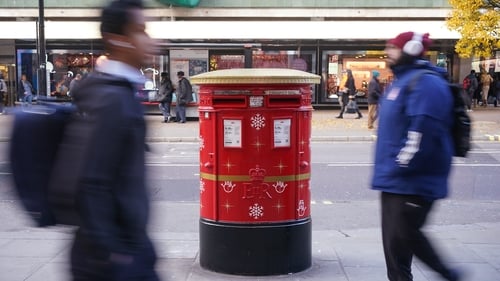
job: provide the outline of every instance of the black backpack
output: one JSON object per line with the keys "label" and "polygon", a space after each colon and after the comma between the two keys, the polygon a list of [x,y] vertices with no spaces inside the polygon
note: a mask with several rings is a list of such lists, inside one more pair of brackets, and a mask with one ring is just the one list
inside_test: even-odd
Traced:
{"label": "black backpack", "polygon": [[[471,147],[471,120],[466,111],[466,106],[463,95],[463,89],[462,85],[447,82],[450,90],[453,96],[453,113],[454,111],[453,124],[451,130],[454,146],[454,156],[459,157],[466,157],[467,154]],[[408,91],[412,91],[418,81],[423,74],[433,74],[442,77],[439,73],[429,70],[421,70],[414,75],[410,81]]]}
{"label": "black backpack", "polygon": [[[13,175],[14,186],[22,205],[39,227],[60,224],[76,225],[75,213],[69,209],[61,209],[57,202],[66,201],[73,209],[74,205],[73,196],[74,190],[67,192],[53,192],[51,188],[53,175],[64,173],[64,171],[54,171],[62,142],[64,138],[67,125],[76,111],[73,106],[50,104],[45,105],[35,105],[14,112],[14,119],[11,136],[10,153],[11,170]],[[71,199],[67,200],[66,195],[70,195]],[[58,213],[63,215],[59,217]]]}

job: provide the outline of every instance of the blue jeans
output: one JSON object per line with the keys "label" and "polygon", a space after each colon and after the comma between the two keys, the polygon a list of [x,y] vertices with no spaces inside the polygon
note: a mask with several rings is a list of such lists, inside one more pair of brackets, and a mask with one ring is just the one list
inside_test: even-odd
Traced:
{"label": "blue jeans", "polygon": [[164,120],[168,120],[168,117],[172,116],[171,115],[170,113],[171,109],[171,103],[169,102],[160,102],[159,104],[159,108],[163,114]]}
{"label": "blue jeans", "polygon": [[176,107],[176,121],[178,122],[185,123],[186,121],[186,105],[181,105],[177,104]]}
{"label": "blue jeans", "polygon": [[31,105],[32,103],[32,99],[33,95],[25,95],[23,98],[23,105],[27,105],[27,104]]}

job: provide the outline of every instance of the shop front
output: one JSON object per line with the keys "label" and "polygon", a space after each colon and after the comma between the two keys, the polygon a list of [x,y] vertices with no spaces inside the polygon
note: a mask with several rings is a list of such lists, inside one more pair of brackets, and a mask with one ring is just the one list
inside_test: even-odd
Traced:
{"label": "shop front", "polygon": [[380,73],[379,80],[383,89],[393,79],[392,74],[385,60],[384,52],[379,50],[355,51],[339,51],[322,51],[322,66],[321,73],[323,77],[323,83],[321,88],[318,92],[320,104],[334,104],[338,103],[339,92],[344,90],[344,82],[346,78],[346,70],[351,70],[354,78],[358,103],[362,104],[366,103],[368,83],[372,77],[372,71],[376,70]]}
{"label": "shop front", "polygon": [[[385,40],[357,41],[349,41],[301,40],[275,40],[257,41],[251,44],[233,41],[197,43],[186,40],[172,43],[160,43],[161,51],[153,57],[150,63],[141,68],[147,81],[139,95],[140,100],[147,105],[148,112],[159,113],[158,102],[154,99],[158,90],[161,72],[168,72],[175,87],[178,80],[176,75],[178,71],[184,71],[186,78],[209,71],[240,68],[280,68],[300,70],[321,76],[321,84],[312,86],[312,106],[317,107],[338,107],[338,94],[342,89],[341,82],[348,68],[353,71],[359,104],[366,104],[367,87],[374,69],[380,73],[379,80],[384,88],[393,78],[390,69],[385,60],[384,48]],[[59,44],[55,41],[48,45],[48,61],[53,67],[50,73],[50,95],[59,98],[68,97],[69,83],[77,74],[84,75],[95,70],[98,57],[104,54],[102,47],[93,47],[92,42],[83,40],[78,44],[81,48],[69,49],[54,48],[54,46],[71,45],[66,41]],[[16,76],[19,77],[23,73],[27,74],[29,80],[37,86],[37,57],[35,48],[22,46],[16,49]],[[461,62],[453,53],[453,41],[437,41],[439,48],[428,52],[428,59],[432,62],[448,69],[455,81],[458,71],[452,66]],[[198,90],[195,84],[193,98],[188,116],[197,117]]]}

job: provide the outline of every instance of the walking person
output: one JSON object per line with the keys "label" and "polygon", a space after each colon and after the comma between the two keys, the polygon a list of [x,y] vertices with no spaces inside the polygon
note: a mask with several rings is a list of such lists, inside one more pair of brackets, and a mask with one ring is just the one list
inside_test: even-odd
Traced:
{"label": "walking person", "polygon": [[188,79],[184,78],[184,72],[182,71],[177,72],[178,82],[178,86],[176,90],[177,97],[176,106],[176,121],[182,123],[186,123],[186,108],[188,104],[192,101],[192,88],[191,84]]}
{"label": "walking person", "polygon": [[483,108],[488,106],[488,97],[491,83],[492,84],[493,83],[493,79],[490,74],[483,69],[480,78],[482,86],[481,91],[481,96]]}
{"label": "walking person", "polygon": [[[381,191],[382,238],[388,278],[391,281],[413,280],[411,269],[413,255],[447,280],[463,280],[461,271],[449,269],[422,230],[428,216],[436,200],[446,197],[448,193],[448,180],[454,148],[451,133],[451,128],[453,121],[453,99],[445,79],[446,70],[435,66],[421,58],[432,42],[427,34],[404,32],[387,42],[385,50],[388,63],[396,79],[383,96],[380,103],[378,135],[376,145],[372,189]],[[423,70],[429,70],[436,73],[418,73]],[[419,75],[417,84],[411,81]]]}
{"label": "walking person", "polygon": [[474,97],[475,93],[478,88],[478,81],[476,77],[476,73],[475,70],[471,70],[469,75],[466,76],[463,81],[463,87],[466,94],[465,102],[466,102],[467,109],[470,113],[472,111],[472,107],[475,103],[474,101]]}
{"label": "walking person", "polygon": [[163,117],[163,123],[167,123],[171,121],[171,107],[173,92],[174,91],[172,83],[167,72],[161,72],[161,77],[159,91],[159,107],[162,113]]}
{"label": "walking person", "polygon": [[500,105],[500,75],[498,75],[496,76],[495,87],[495,96],[494,107],[496,107]]}
{"label": "walking person", "polygon": [[73,100],[82,117],[76,122],[69,122],[67,132],[82,132],[81,136],[68,145],[79,145],[85,152],[77,178],[78,195],[76,199],[78,212],[82,222],[76,232],[71,251],[71,272],[75,281],[119,281],[123,280],[158,281],[159,279],[155,271],[156,254],[152,243],[147,233],[147,225],[149,214],[149,201],[145,183],[145,124],[143,108],[135,96],[139,86],[144,84],[144,78],[139,70],[147,61],[147,56],[152,54],[152,42],[145,30],[145,19],[142,2],[137,0],[114,0],[102,9],[100,29],[105,49],[109,55],[108,59],[97,66],[95,72],[82,79],[72,93]]}
{"label": "walking person", "polygon": [[[354,103],[355,102],[356,96],[356,92],[355,81],[352,72],[352,70],[348,69],[346,71],[347,79],[346,79],[344,84],[342,85],[344,89],[344,94],[343,92],[342,97],[341,108],[340,113],[336,118],[342,119],[348,103],[351,99]],[[362,115],[360,111],[359,112],[359,108],[356,104],[355,111],[358,115],[359,116],[355,118],[358,119],[362,118]]]}
{"label": "walking person", "polygon": [[378,78],[381,74],[377,71],[375,69],[372,73],[372,77],[368,84],[368,129],[374,129],[374,123],[378,116],[378,107],[379,99],[382,93],[380,83]]}
{"label": "walking person", "polygon": [[79,73],[77,73],[74,79],[73,78],[69,84],[69,88],[68,95],[71,95],[71,92],[77,87],[81,80],[82,79],[82,75]]}
{"label": "walking person", "polygon": [[0,115],[4,114],[4,98],[6,97],[7,91],[7,86],[5,82],[4,77],[2,72],[0,72]]}
{"label": "walking person", "polygon": [[34,89],[31,82],[29,81],[28,80],[26,74],[22,74],[20,82],[18,86],[18,94],[21,98],[22,96],[23,106],[27,106],[32,104],[33,95],[34,93]]}

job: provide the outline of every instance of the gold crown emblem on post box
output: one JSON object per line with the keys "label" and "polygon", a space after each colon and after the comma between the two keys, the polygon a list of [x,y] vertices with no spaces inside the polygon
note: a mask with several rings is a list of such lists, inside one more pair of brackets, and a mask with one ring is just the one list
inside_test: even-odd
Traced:
{"label": "gold crown emblem on post box", "polygon": [[266,170],[261,168],[257,165],[256,168],[250,169],[249,172],[250,178],[252,182],[263,182],[266,172]]}

